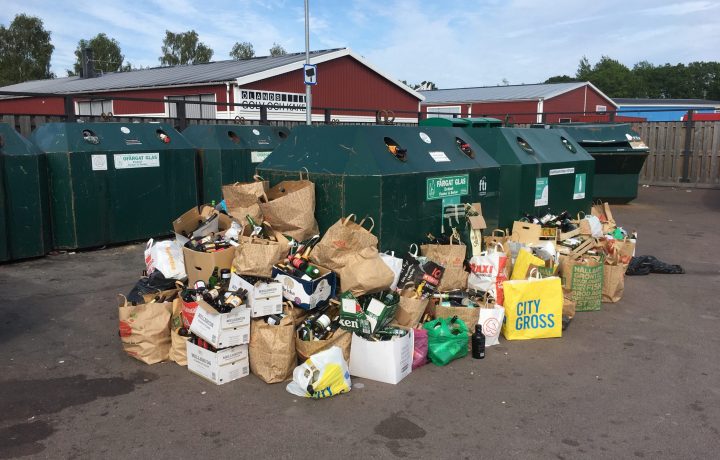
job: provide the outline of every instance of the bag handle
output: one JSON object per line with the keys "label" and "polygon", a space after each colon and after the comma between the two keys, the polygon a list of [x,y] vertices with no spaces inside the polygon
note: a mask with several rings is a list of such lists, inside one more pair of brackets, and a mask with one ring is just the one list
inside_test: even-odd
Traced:
{"label": "bag handle", "polygon": [[122,305],[118,305],[122,308],[128,306],[128,301],[126,296],[122,294],[117,294],[118,300],[120,300],[124,303]]}
{"label": "bag handle", "polygon": [[[302,167],[299,171],[299,180],[309,180],[309,170],[306,168],[308,167]],[[303,175],[303,170],[305,171],[305,178]]]}
{"label": "bag handle", "polygon": [[262,182],[266,180],[259,175],[255,174],[254,176],[253,174],[253,179],[257,182]]}
{"label": "bag handle", "polygon": [[[579,211],[576,216],[578,221],[582,220],[586,215],[587,214],[583,211]],[[582,213],[582,218],[581,216]]]}
{"label": "bag handle", "polygon": [[[411,244],[409,247],[409,253],[415,257],[416,259],[418,256],[419,249],[417,244],[415,243],[411,243]],[[414,253],[413,250],[413,245],[415,248]]]}
{"label": "bag handle", "polygon": [[506,236],[506,232],[504,230],[500,229],[494,229],[491,234],[491,236],[497,236],[504,237]]}
{"label": "bag handle", "polygon": [[356,214],[352,213],[348,215],[345,218],[341,219],[342,225],[347,225],[352,219],[352,222],[356,222]]}
{"label": "bag handle", "polygon": [[528,279],[540,279],[542,278],[537,268],[533,267],[534,268],[531,268],[528,275]]}
{"label": "bag handle", "polygon": [[181,281],[177,280],[175,283],[176,288],[180,290],[183,290],[185,288],[185,284]]}
{"label": "bag handle", "polygon": [[369,216],[367,216],[361,220],[358,225],[362,227],[364,223],[367,219],[369,219],[371,223],[371,225],[367,230],[368,232],[372,232],[375,223],[373,218]]}

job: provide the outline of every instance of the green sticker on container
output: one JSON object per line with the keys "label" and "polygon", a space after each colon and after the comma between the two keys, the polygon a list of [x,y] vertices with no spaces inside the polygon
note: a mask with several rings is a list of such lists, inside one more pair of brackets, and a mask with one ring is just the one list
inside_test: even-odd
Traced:
{"label": "green sticker on container", "polygon": [[579,173],[575,175],[575,180],[573,196],[573,200],[583,199],[585,198],[586,178],[586,173]]}
{"label": "green sticker on container", "polygon": [[441,199],[456,196],[463,196],[469,194],[469,175],[465,175],[447,176],[431,178],[426,178],[426,199],[429,200]]}
{"label": "green sticker on container", "polygon": [[543,206],[547,206],[549,201],[549,182],[547,177],[536,178],[535,198],[534,203],[535,207]]}

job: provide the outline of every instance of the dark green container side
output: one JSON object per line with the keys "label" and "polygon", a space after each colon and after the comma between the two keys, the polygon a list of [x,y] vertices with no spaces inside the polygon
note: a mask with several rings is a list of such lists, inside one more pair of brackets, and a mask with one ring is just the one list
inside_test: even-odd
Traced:
{"label": "dark green container side", "polygon": [[488,117],[462,118],[447,118],[436,117],[432,118],[428,118],[420,121],[419,126],[432,126],[455,127],[498,127],[502,126],[502,122],[500,119]]}
{"label": "dark green container side", "polygon": [[571,123],[567,124],[548,125],[555,129],[563,129],[592,155],[595,159],[595,179],[593,193],[594,199],[600,199],[614,203],[628,203],[637,197],[639,176],[650,150],[628,123],[606,124]]}
{"label": "dark green container side", "polygon": [[[316,199],[316,216],[322,233],[341,217],[354,213],[361,219],[366,216],[372,217],[376,223],[372,232],[378,236],[381,249],[404,251],[410,244],[423,241],[427,233],[439,234],[443,228],[449,234],[450,228],[447,219],[443,219],[443,199],[431,199],[439,195],[436,189],[429,190],[428,179],[432,185],[440,178],[457,176],[458,186],[450,192],[458,195],[446,198],[446,202],[481,203],[484,216],[490,228],[496,227],[499,212],[498,193],[500,171],[497,163],[461,129],[438,127],[356,126],[300,126],[293,129],[288,140],[276,148],[273,152],[258,168],[258,173],[274,185],[282,180],[296,179],[301,168],[308,168],[310,179],[315,183]],[[407,150],[407,161],[401,161],[389,152],[386,142],[391,142]],[[460,151],[457,138],[470,143],[476,157],[471,158]],[[461,227],[462,232],[467,236],[467,228]]]}
{"label": "dark green container side", "polygon": [[199,169],[198,173],[198,186],[201,192],[201,202],[208,203],[214,200],[219,202],[222,198],[221,186],[229,184],[252,181],[257,165],[288,137],[290,131],[285,127],[258,125],[214,124],[208,125],[191,125],[183,131],[183,136],[197,148]]}
{"label": "dark green container side", "polygon": [[[142,239],[170,233],[172,220],[198,204],[196,183],[195,150],[176,130],[166,124],[84,123],[49,123],[39,127],[31,136],[31,140],[47,154],[51,196],[50,205],[53,227],[53,247],[57,249],[87,248]],[[164,135],[171,140],[166,143],[162,139]]]}
{"label": "dark green container side", "polygon": [[[513,222],[525,214],[542,215],[550,210],[555,213],[566,210],[573,215],[581,211],[588,212],[591,206],[595,164],[594,159],[576,142],[561,130],[544,130],[525,128],[495,128],[466,128],[467,133],[500,164],[500,205],[499,224],[501,228],[510,228]],[[540,188],[547,185],[547,196],[542,196]]]}
{"label": "dark green container side", "polygon": [[44,153],[23,137],[10,124],[0,124],[0,261],[16,260],[42,256],[51,251],[51,231],[48,198],[48,186],[46,157]]}

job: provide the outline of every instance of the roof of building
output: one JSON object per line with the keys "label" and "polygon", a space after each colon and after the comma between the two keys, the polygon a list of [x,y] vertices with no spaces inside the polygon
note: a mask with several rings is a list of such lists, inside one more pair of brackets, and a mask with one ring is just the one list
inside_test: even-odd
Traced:
{"label": "roof of building", "polygon": [[608,100],[613,101],[589,82],[571,82],[569,83],[552,83],[493,86],[445,89],[419,91],[425,98],[425,104],[438,103],[452,103],[498,101],[537,100],[546,100],[587,85],[591,87]]}
{"label": "roof of building", "polygon": [[[151,88],[235,82],[241,85],[268,78],[302,68],[305,62],[305,53],[293,53],[280,56],[255,57],[245,60],[230,60],[188,65],[161,67],[120,72],[107,73],[93,78],[70,77],[31,81],[0,87],[0,91],[27,92],[62,94],[79,94],[123,90],[134,90]],[[348,47],[310,52],[310,63],[316,64],[346,56],[350,56],[422,101],[423,96],[397,80],[390,77],[375,68],[362,57],[354,53]]]}
{"label": "roof of building", "polygon": [[709,106],[720,107],[720,101],[707,100],[703,99],[665,99],[657,98],[659,99],[647,98],[614,98],[613,100],[616,104],[621,105],[663,106]]}

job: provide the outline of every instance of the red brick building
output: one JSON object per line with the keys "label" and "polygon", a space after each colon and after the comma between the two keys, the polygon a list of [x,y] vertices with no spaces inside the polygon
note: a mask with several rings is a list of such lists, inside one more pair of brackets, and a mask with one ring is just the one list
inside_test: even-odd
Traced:
{"label": "red brick building", "polygon": [[[183,98],[190,102],[194,101],[241,104],[237,106],[221,105],[187,104],[187,116],[191,118],[231,119],[242,117],[248,120],[259,120],[260,110],[252,105],[259,104],[268,106],[268,119],[305,120],[304,52],[274,57],[260,57],[239,61],[221,61],[202,64],[155,68],[105,74],[89,78],[71,77],[26,82],[0,88],[0,91],[46,93],[46,97],[28,97],[0,96],[0,114],[20,114],[61,115],[65,113],[64,96],[72,95],[76,115],[96,115],[111,113],[117,116],[144,116],[173,117],[176,111],[175,103],[164,102]],[[419,103],[423,98],[419,93],[383,73],[348,48],[312,52],[310,62],[317,65],[317,84],[312,89],[313,120],[324,120],[324,108],[330,108],[333,119],[344,121],[374,121],[376,110],[392,110],[398,122],[415,122],[420,108]],[[121,100],[115,97],[162,99],[156,102]]]}
{"label": "red brick building", "polygon": [[617,105],[607,96],[590,82],[575,82],[569,83],[516,85],[464,88],[418,91],[426,98],[421,104],[423,113],[430,117],[437,116],[453,117],[447,113],[457,114],[461,117],[479,117],[486,116],[504,119],[514,123],[527,123],[546,122],[551,123],[564,122],[589,121],[596,118],[600,115],[605,117],[616,111]]}

